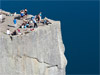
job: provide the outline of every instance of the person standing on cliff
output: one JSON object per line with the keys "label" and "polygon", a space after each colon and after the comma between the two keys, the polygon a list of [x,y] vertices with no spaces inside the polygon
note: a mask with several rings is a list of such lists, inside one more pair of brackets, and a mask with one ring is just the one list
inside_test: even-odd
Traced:
{"label": "person standing on cliff", "polygon": [[34,28],[37,28],[38,26],[35,18],[34,20],[33,18]]}
{"label": "person standing on cliff", "polygon": [[24,15],[24,11],[22,10],[20,11],[21,19],[23,19]]}
{"label": "person standing on cliff", "polygon": [[17,27],[17,21],[15,17],[13,21],[15,27]]}
{"label": "person standing on cliff", "polygon": [[42,13],[41,11],[38,15],[38,23],[40,23],[42,18]]}
{"label": "person standing on cliff", "polygon": [[38,26],[36,20],[36,16],[32,16],[34,17],[31,17],[31,21],[32,20],[34,24],[34,28],[37,28]]}
{"label": "person standing on cliff", "polygon": [[27,15],[27,8],[25,8],[24,13],[26,17]]}

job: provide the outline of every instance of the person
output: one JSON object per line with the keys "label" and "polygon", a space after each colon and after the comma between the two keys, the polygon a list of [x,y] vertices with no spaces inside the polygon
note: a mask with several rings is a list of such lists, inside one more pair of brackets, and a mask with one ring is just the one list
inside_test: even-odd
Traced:
{"label": "person", "polygon": [[10,35],[11,33],[9,29],[7,29],[7,35]]}
{"label": "person", "polygon": [[24,26],[25,30],[27,27],[25,24]]}
{"label": "person", "polygon": [[34,28],[37,28],[38,26],[36,20],[36,16],[34,16],[31,18],[34,24]]}
{"label": "person", "polygon": [[32,16],[34,17],[31,17],[31,21],[32,20],[34,24],[34,28],[35,28],[39,27],[37,26],[36,17],[37,16]]}
{"label": "person", "polygon": [[2,22],[2,21],[3,17],[2,19],[2,14],[0,14],[0,22]]}
{"label": "person", "polygon": [[27,22],[25,23],[26,27],[29,27],[29,22]]}
{"label": "person", "polygon": [[24,28],[24,25],[22,25],[21,28]]}
{"label": "person", "polygon": [[35,28],[31,28],[30,31],[33,31],[34,29]]}
{"label": "person", "polygon": [[47,24],[51,24],[51,23],[45,16],[44,20],[44,24],[49,25]]}
{"label": "person", "polygon": [[17,29],[19,35],[21,35],[21,33],[20,29]]}
{"label": "person", "polygon": [[17,13],[15,11],[14,15],[15,17]]}
{"label": "person", "polygon": [[35,19],[33,20],[34,24],[34,28],[37,28],[37,26],[38,28],[37,23]]}
{"label": "person", "polygon": [[13,21],[15,27],[17,27],[17,19],[15,17]]}
{"label": "person", "polygon": [[29,24],[27,22],[26,27],[29,27]]}
{"label": "person", "polygon": [[26,17],[27,15],[27,8],[25,8],[24,13]]}
{"label": "person", "polygon": [[38,15],[38,21],[40,24],[42,17],[42,13],[41,11]]}
{"label": "person", "polygon": [[31,20],[37,19],[35,18],[37,17],[33,15],[33,17],[31,17]]}
{"label": "person", "polygon": [[33,21],[31,19],[29,22],[29,25],[33,25]]}
{"label": "person", "polygon": [[24,28],[25,23],[22,23],[20,27],[18,28]]}
{"label": "person", "polygon": [[15,29],[14,32],[10,35],[17,35],[17,33]]}
{"label": "person", "polygon": [[22,9],[20,13],[21,17],[22,19],[24,16],[24,11]]}

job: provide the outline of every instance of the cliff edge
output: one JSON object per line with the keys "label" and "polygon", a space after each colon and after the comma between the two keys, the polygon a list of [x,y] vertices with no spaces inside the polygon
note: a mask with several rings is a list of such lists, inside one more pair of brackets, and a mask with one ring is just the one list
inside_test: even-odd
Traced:
{"label": "cliff edge", "polygon": [[[20,35],[12,36],[12,38],[8,35],[4,34],[4,32],[6,29],[8,24],[12,24],[12,22],[13,16],[6,16],[5,21],[6,22],[1,23],[0,34],[0,75],[64,75],[66,74],[65,70],[67,62],[67,61],[64,55],[65,49],[62,39],[61,30],[61,26],[60,21],[48,20],[53,23],[52,24],[41,26],[43,25],[41,25],[33,31],[30,32],[26,34]],[[19,23],[21,22],[19,19]],[[13,30],[14,28],[10,29]]]}

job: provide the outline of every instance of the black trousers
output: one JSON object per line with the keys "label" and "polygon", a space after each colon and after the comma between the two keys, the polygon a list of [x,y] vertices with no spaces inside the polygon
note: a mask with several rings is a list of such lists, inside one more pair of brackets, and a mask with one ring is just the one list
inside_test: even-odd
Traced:
{"label": "black trousers", "polygon": [[37,23],[34,23],[34,28],[37,28],[38,27]]}

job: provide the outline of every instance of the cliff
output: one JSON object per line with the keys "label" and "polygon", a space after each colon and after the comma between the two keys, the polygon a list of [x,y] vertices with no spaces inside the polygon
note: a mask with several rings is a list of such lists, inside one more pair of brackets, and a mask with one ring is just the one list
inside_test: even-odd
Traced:
{"label": "cliff", "polygon": [[[65,50],[64,45],[62,41],[61,30],[61,26],[60,21],[56,21],[48,19],[52,22],[52,24],[41,26],[40,26],[33,31],[30,32],[26,34],[20,35],[12,36],[12,40],[11,37],[8,35],[4,34],[4,32],[6,29],[8,24],[12,24],[12,17],[14,16],[6,16],[5,21],[4,23],[1,23],[0,34],[0,75],[65,75],[65,69],[67,62],[67,61],[64,55]],[[11,30],[14,29],[13,27]],[[20,23],[20,20],[19,21]]]}

